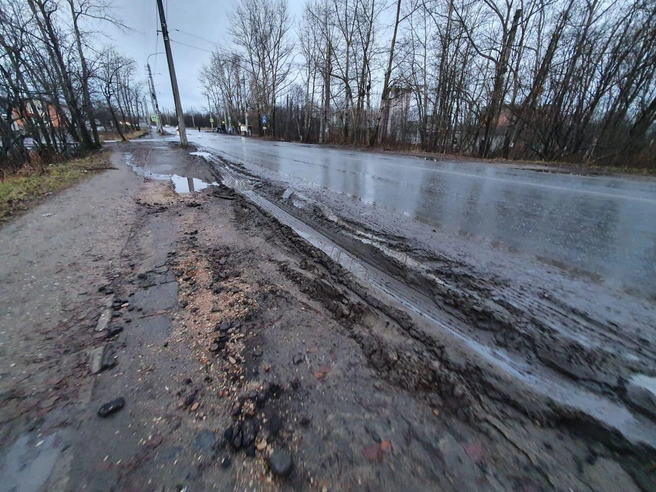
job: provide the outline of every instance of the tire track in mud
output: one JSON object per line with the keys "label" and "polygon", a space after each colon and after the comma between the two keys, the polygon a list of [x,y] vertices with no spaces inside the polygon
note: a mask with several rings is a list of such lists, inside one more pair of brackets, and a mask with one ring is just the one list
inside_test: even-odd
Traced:
{"label": "tire track in mud", "polygon": [[[579,423],[592,428],[596,436],[607,443],[622,448],[656,449],[656,424],[640,414],[632,414],[614,393],[619,382],[597,377],[599,366],[606,362],[605,355],[591,351],[579,341],[563,339],[557,326],[527,314],[523,305],[532,301],[520,292],[512,292],[509,297],[518,301],[519,306],[496,298],[493,307],[488,306],[484,284],[471,275],[464,275],[465,289],[450,285],[441,278],[441,268],[427,278],[407,270],[408,252],[403,265],[397,258],[363,254],[361,235],[372,237],[375,233],[371,231],[352,235],[351,240],[309,219],[292,207],[278,206],[254,190],[262,186],[252,174],[240,180],[233,172],[242,173],[239,167],[221,160],[221,170],[229,176],[223,183],[236,189],[260,208],[291,229],[313,246],[320,250],[366,285],[371,285],[394,303],[427,322],[428,327],[411,323],[404,327],[410,336],[435,349],[455,367],[466,373],[464,377],[478,379],[478,386],[494,399],[502,400],[534,416],[539,414],[566,423]],[[567,313],[567,306],[540,303],[533,308],[546,314],[553,313],[571,320],[572,328],[582,323]],[[448,266],[455,285],[464,279]],[[361,242],[360,247],[353,247],[353,241]],[[351,231],[358,229],[351,223]]]}

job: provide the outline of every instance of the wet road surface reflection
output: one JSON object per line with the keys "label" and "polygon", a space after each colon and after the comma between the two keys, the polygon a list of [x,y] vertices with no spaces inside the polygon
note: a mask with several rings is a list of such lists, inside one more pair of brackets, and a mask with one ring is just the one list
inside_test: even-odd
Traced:
{"label": "wet road surface reflection", "polygon": [[278,172],[282,181],[299,180],[353,196],[373,205],[383,213],[385,209],[396,211],[439,230],[508,250],[529,253],[544,262],[573,273],[613,284],[656,298],[656,183],[610,177],[590,177],[548,173],[475,163],[426,161],[415,157],[386,155],[296,144],[272,142],[204,133],[193,137],[195,142],[255,171],[262,168]]}

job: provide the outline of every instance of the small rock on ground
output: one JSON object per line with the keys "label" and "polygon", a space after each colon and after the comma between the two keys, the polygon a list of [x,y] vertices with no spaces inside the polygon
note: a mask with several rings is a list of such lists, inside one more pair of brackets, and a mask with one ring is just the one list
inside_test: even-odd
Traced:
{"label": "small rock on ground", "polygon": [[270,469],[274,476],[282,477],[287,476],[290,474],[293,468],[293,464],[291,456],[287,452],[280,450],[275,450],[268,459],[267,462]]}
{"label": "small rock on ground", "polygon": [[119,397],[107,403],[103,404],[97,412],[100,417],[105,417],[110,415],[120,410],[125,406],[125,401],[123,397]]}

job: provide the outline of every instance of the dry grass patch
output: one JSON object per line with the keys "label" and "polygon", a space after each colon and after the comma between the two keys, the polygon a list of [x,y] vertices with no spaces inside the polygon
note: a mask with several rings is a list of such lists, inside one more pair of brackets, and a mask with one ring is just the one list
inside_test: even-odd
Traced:
{"label": "dry grass patch", "polygon": [[26,166],[15,175],[9,176],[0,181],[0,223],[5,222],[18,212],[28,209],[30,205],[46,196],[69,187],[78,182],[91,172],[111,168],[109,153],[101,152],[84,158],[46,166],[42,169],[34,169]]}

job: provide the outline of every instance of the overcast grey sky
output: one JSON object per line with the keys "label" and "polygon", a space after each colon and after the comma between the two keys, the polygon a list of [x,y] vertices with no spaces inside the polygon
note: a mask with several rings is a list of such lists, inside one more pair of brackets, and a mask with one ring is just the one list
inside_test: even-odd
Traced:
{"label": "overcast grey sky", "polygon": [[[192,107],[201,110],[206,110],[207,100],[203,97],[199,88],[198,73],[202,66],[209,61],[211,51],[220,45],[229,43],[229,16],[239,0],[164,0],[165,7],[182,104],[185,111]],[[133,30],[125,33],[105,23],[100,29],[111,39],[104,42],[115,44],[121,52],[135,59],[139,68],[139,74],[145,78],[145,69],[146,59],[150,54],[164,51],[161,33],[157,36],[158,26],[156,0],[112,0],[116,15]],[[159,102],[161,108],[174,109],[172,94],[165,55],[151,56],[150,61]],[[288,0],[291,14],[296,17],[301,14],[304,0]]]}

